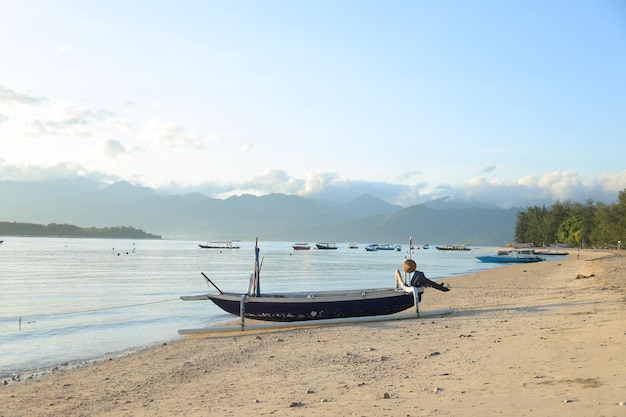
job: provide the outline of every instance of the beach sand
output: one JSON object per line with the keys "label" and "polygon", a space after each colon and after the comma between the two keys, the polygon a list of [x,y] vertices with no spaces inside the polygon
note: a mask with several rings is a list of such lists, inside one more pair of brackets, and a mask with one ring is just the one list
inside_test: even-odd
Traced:
{"label": "beach sand", "polygon": [[452,289],[445,293],[427,288],[420,306],[422,311],[453,308],[454,314],[428,318],[281,330],[192,336],[105,361],[0,386],[0,417],[22,416],[450,416],[626,416],[626,258],[622,252],[582,250],[579,259],[574,251],[565,259],[534,264],[512,265],[443,281]]}

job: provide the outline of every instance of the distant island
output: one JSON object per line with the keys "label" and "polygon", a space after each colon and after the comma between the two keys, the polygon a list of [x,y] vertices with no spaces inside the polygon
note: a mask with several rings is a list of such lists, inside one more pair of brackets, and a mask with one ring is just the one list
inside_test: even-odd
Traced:
{"label": "distant island", "polygon": [[0,236],[50,237],[67,237],[90,238],[118,238],[141,239],[161,239],[161,235],[147,233],[142,230],[126,226],[120,226],[99,228],[93,227],[85,228],[67,224],[61,224],[51,223],[47,225],[27,223],[11,222],[0,222]]}

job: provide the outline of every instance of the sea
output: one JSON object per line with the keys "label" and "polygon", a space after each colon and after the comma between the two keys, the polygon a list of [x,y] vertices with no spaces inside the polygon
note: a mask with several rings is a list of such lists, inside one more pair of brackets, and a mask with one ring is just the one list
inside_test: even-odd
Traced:
{"label": "sea", "polygon": [[[74,366],[178,339],[178,329],[201,328],[230,321],[237,318],[224,312],[209,301],[182,301],[179,296],[203,294],[212,291],[200,272],[204,272],[222,291],[246,292],[254,265],[254,242],[239,242],[240,250],[201,249],[199,241],[16,237],[4,237],[0,247],[0,383],[17,379],[21,375],[35,375],[64,366]],[[292,250],[293,242],[261,241],[259,242],[261,265],[261,292],[275,292],[390,287],[395,285],[395,269],[401,269],[404,260],[411,256],[429,279],[438,280],[492,268],[498,265],[478,262],[475,257],[493,253],[495,248],[474,248],[470,251],[439,251],[432,243],[428,249],[409,250],[408,242],[398,251],[367,252],[364,247],[371,242],[357,243],[359,249],[348,249],[348,243],[338,243],[337,250],[316,250],[313,242],[309,251]]]}

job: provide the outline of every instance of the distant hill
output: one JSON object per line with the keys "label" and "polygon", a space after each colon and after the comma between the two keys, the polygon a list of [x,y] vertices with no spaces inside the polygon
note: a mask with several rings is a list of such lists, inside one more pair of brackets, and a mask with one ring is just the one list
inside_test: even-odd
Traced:
{"label": "distant hill", "polygon": [[40,237],[44,236],[48,237],[52,236],[57,237],[80,237],[103,238],[154,239],[161,239],[161,236],[151,234],[135,228],[122,226],[114,227],[96,228],[92,227],[88,228],[83,228],[67,224],[57,224],[53,223],[45,225],[29,223],[7,222],[0,222],[0,236],[15,236]]}
{"label": "distant hill", "polygon": [[376,215],[386,215],[402,209],[401,206],[391,204],[383,200],[368,194],[363,194],[363,195],[345,204],[341,205],[341,208],[347,213],[354,216],[361,217]]}
{"label": "distant hill", "polygon": [[517,209],[509,209],[468,207],[437,209],[428,204],[404,208],[390,204],[371,195],[364,195],[343,205],[324,204],[298,196],[279,194],[261,196],[243,195],[220,200],[195,193],[184,195],[161,195],[152,189],[121,182],[107,186],[88,180],[80,179],[69,181],[26,182],[0,181],[0,221],[51,224],[70,224],[86,228],[100,228],[123,224],[158,234],[167,239],[197,239],[202,241],[228,239],[252,240],[256,237],[267,240],[403,243],[412,235],[416,242],[438,244],[500,245],[513,240]]}

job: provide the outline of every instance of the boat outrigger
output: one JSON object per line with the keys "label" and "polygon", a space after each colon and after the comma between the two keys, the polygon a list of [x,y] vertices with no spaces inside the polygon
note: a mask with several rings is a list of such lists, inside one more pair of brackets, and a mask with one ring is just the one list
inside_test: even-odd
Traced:
{"label": "boat outrigger", "polygon": [[418,313],[418,307],[425,287],[431,287],[443,291],[449,291],[448,287],[430,280],[421,271],[417,271],[415,262],[410,258],[404,261],[403,270],[412,276],[406,283],[400,271],[395,271],[396,287],[384,288],[331,291],[279,293],[260,293],[260,269],[258,239],[255,245],[255,264],[247,293],[224,293],[202,272],[202,277],[219,292],[192,296],[182,296],[182,300],[210,300],[226,312],[242,317],[266,321],[287,322],[373,316],[394,314],[414,307]]}

